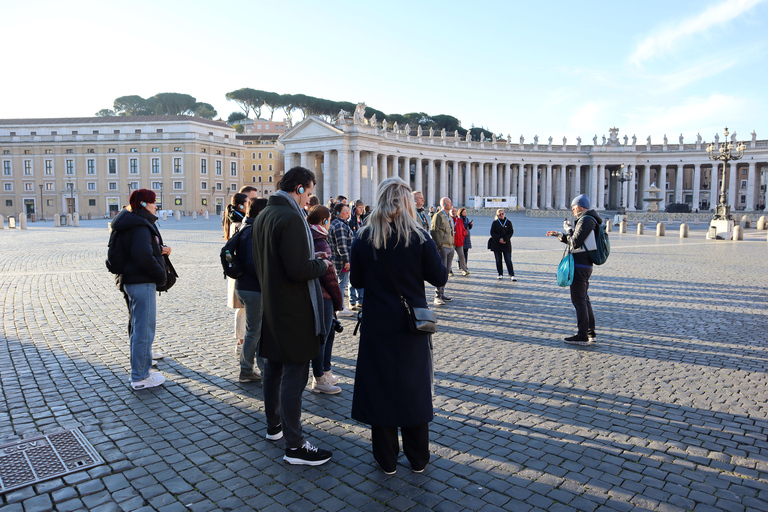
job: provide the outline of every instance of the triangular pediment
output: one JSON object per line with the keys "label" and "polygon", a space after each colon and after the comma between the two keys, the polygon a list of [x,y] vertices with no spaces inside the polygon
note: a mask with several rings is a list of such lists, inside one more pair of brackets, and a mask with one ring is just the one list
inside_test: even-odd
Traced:
{"label": "triangular pediment", "polygon": [[278,140],[283,143],[308,139],[316,139],[326,137],[335,137],[343,134],[343,131],[315,116],[311,116],[301,121],[295,126],[283,134]]}

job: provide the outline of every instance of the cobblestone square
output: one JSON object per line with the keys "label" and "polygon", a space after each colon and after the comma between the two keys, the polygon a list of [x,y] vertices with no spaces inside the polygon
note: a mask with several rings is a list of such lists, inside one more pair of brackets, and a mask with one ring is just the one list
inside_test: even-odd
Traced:
{"label": "cobblestone square", "polygon": [[705,225],[692,225],[690,238],[681,239],[672,225],[665,236],[610,233],[613,251],[606,265],[596,267],[589,287],[597,323],[598,344],[587,347],[572,347],[561,340],[575,333],[575,316],[567,289],[556,286],[555,273],[564,246],[543,234],[549,229],[560,230],[562,220],[509,215],[515,226],[512,257],[518,282],[497,281],[493,254],[485,249],[492,217],[476,217],[469,257],[470,276],[450,278],[445,292],[454,298],[447,306],[436,306],[441,332],[435,336],[435,420],[431,425],[431,462],[423,474],[413,474],[406,463],[388,477],[372,461],[369,428],[349,419],[357,348],[353,320],[343,318],[344,332],[335,339],[333,365],[343,391],[333,396],[305,393],[303,423],[308,440],[334,452],[332,461],[320,467],[289,466],[282,461],[282,445],[267,441],[260,384],[239,384],[232,311],[226,307],[226,287],[217,258],[222,243],[219,219],[161,222],[161,230],[180,278],[173,290],[159,297],[156,348],[167,355],[157,366],[168,379],[163,387],[140,391],[130,390],[126,306],[104,264],[108,234],[106,220],[83,221],[78,228],[31,222],[28,230],[0,230],[0,296],[3,300],[0,352],[0,444],[78,426],[108,464],[6,493],[0,497],[0,511],[90,510],[94,511],[325,510],[330,511],[597,510],[768,510],[768,343],[768,285],[766,232],[746,229],[744,242],[704,240]]}

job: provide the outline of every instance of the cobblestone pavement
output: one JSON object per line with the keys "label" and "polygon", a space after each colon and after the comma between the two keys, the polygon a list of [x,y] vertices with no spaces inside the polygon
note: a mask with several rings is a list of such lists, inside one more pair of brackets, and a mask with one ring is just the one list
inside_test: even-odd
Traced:
{"label": "cobblestone pavement", "polygon": [[611,233],[613,252],[607,264],[596,268],[590,284],[600,340],[594,347],[572,347],[561,340],[575,332],[575,316],[567,290],[555,285],[555,271],[563,245],[543,235],[547,229],[561,229],[558,219],[530,219],[514,213],[513,261],[519,282],[497,281],[491,252],[484,250],[491,218],[477,218],[469,260],[471,276],[450,278],[446,291],[455,300],[438,310],[441,331],[435,338],[435,420],[431,426],[431,463],[423,474],[413,474],[406,462],[389,478],[373,465],[368,427],[349,419],[357,344],[350,319],[334,345],[334,370],[341,378],[342,393],[333,397],[305,392],[303,421],[308,440],[334,452],[332,461],[316,468],[284,464],[281,446],[267,441],[260,384],[238,384],[234,354],[233,313],[226,306],[224,281],[217,261],[221,242],[219,220],[167,221],[160,227],[181,277],[172,291],[159,297],[156,348],[168,354],[159,366],[168,379],[164,387],[141,391],[130,390],[125,306],[104,266],[107,236],[106,221],[83,221],[80,228],[53,228],[50,222],[31,224],[29,231],[0,230],[0,295],[3,307],[0,346],[0,444],[77,426],[107,461],[105,465],[7,493],[0,498],[0,511],[216,510],[374,511],[387,510],[618,510],[768,510],[768,382],[766,233],[748,229],[743,242],[705,241],[704,226],[694,226],[689,239],[680,239],[672,228],[666,237]]}

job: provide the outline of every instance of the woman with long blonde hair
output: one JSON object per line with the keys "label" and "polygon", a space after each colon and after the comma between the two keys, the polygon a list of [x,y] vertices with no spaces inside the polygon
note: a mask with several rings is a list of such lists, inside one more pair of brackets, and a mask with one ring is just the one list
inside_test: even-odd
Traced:
{"label": "woman with long blonde hair", "polygon": [[379,186],[376,204],[352,247],[350,266],[350,281],[353,287],[365,289],[365,296],[351,417],[372,427],[372,449],[375,460],[387,475],[396,472],[399,451],[398,428],[402,434],[404,452],[415,472],[422,472],[429,462],[429,423],[433,418],[431,375],[431,344],[429,334],[410,332],[406,309],[402,297],[414,308],[427,308],[424,280],[435,286],[443,286],[447,281],[447,269],[443,265],[435,244],[416,219],[410,187],[400,177],[385,179]]}

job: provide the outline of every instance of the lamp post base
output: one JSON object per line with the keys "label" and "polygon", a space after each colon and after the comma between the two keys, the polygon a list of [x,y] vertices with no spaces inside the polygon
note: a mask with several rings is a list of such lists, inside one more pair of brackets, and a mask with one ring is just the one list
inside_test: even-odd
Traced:
{"label": "lamp post base", "polygon": [[733,237],[734,221],[731,219],[719,219],[715,218],[710,222],[710,226],[707,235],[707,239],[716,239],[731,240]]}
{"label": "lamp post base", "polygon": [[716,212],[712,220],[732,220],[730,212],[730,205],[720,204],[716,207]]}

